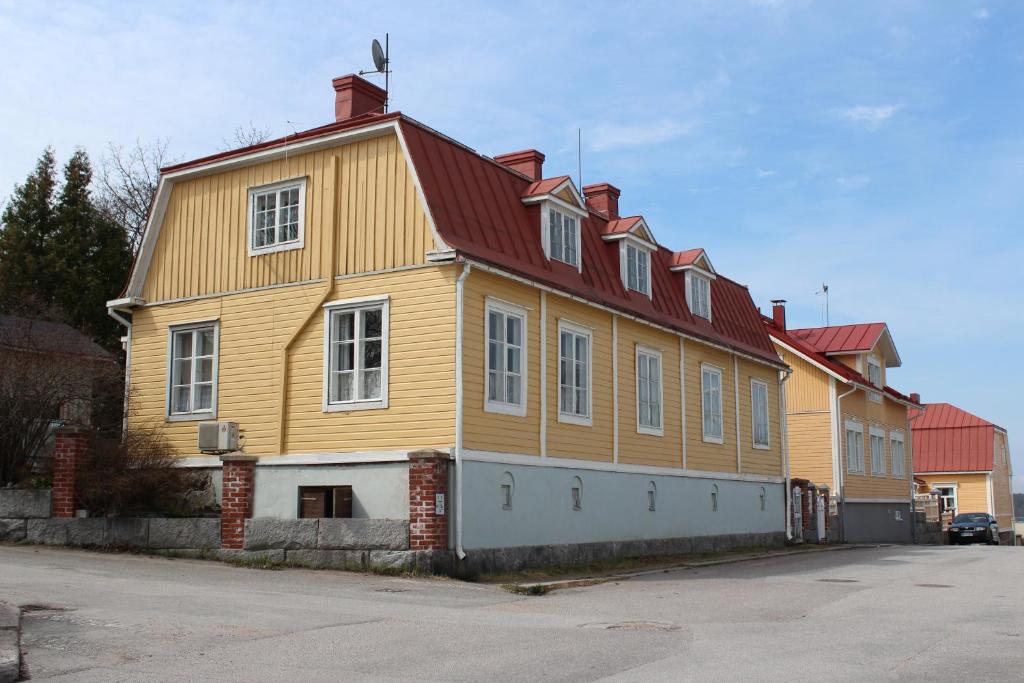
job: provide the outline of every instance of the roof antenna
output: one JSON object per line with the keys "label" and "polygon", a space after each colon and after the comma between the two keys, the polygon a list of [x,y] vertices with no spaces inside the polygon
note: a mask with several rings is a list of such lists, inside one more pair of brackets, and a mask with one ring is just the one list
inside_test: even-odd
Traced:
{"label": "roof antenna", "polygon": [[582,175],[582,148],[581,143],[582,137],[581,128],[578,128],[578,174],[579,189],[582,193],[583,184]]}
{"label": "roof antenna", "polygon": [[375,66],[375,70],[362,70],[358,72],[359,76],[376,73],[383,73],[385,76],[385,89],[386,95],[384,108],[385,114],[388,110],[389,98],[390,63],[389,54],[389,34],[386,32],[384,47],[382,48],[380,42],[376,39],[372,40],[371,49],[372,58]]}
{"label": "roof antenna", "polygon": [[821,291],[815,292],[815,296],[824,296],[825,298],[824,308],[825,318],[825,325],[827,328],[830,324],[829,319],[829,286],[823,282]]}

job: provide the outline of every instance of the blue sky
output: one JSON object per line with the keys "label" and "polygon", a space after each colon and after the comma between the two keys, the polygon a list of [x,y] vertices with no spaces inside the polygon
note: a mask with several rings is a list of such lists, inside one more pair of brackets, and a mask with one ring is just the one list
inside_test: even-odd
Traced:
{"label": "blue sky", "polygon": [[1018,490],[1024,491],[1024,415],[1019,398],[1024,319],[1024,5],[1016,2],[821,2],[776,0],[658,4],[584,3],[302,3],[165,3],[90,4],[0,2],[0,84],[0,198],[28,173],[43,146],[53,145],[64,160],[78,144],[97,157],[108,144],[168,138],[173,157],[184,159],[218,150],[236,126],[251,123],[281,134],[325,123],[334,117],[330,78],[369,67],[369,39],[391,32],[394,106],[489,155],[535,146],[547,155],[546,171],[575,174],[577,129],[583,128],[583,181],[608,181],[622,188],[622,211],[644,214],[659,241],[672,248],[706,247],[719,271],[749,285],[756,302],[767,310],[769,298],[787,298],[791,326],[822,324],[821,282],[831,285],[831,322],[887,321],[905,364],[890,373],[891,383],[905,392],[918,391],[926,401],[949,401],[1009,428]]}

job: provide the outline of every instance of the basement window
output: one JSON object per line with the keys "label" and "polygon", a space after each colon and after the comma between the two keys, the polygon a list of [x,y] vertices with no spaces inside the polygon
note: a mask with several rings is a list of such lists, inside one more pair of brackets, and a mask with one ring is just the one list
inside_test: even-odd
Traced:
{"label": "basement window", "polygon": [[352,486],[348,485],[328,487],[298,487],[298,518],[352,518]]}
{"label": "basement window", "polygon": [[711,491],[711,506],[713,512],[717,512],[719,508],[719,488],[717,484],[713,484]]}
{"label": "basement window", "polygon": [[655,481],[650,481],[648,485],[647,494],[648,506],[648,510],[652,512],[656,511],[656,503],[657,489]]}
{"label": "basement window", "polygon": [[506,471],[502,475],[500,482],[500,494],[503,510],[511,510],[513,505],[514,485],[514,480],[512,474]]}
{"label": "basement window", "polygon": [[580,511],[582,508],[582,481],[578,476],[573,478],[573,482],[571,488],[571,493],[572,511]]}
{"label": "basement window", "polygon": [[759,493],[759,497],[760,511],[766,511],[766,491],[765,487],[760,487]]}
{"label": "basement window", "polygon": [[300,178],[249,189],[248,231],[248,252],[250,256],[304,247],[304,213],[306,178]]}

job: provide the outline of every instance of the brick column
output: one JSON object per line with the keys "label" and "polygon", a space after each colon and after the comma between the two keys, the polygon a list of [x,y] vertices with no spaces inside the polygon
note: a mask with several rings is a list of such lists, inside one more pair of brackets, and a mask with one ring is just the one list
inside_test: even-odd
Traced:
{"label": "brick column", "polygon": [[245,519],[252,517],[252,503],[254,487],[254,473],[256,457],[238,454],[220,455],[222,463],[221,539],[221,549],[242,549],[244,545],[244,533]]}
{"label": "brick column", "polygon": [[53,517],[74,517],[76,505],[76,474],[78,463],[84,459],[88,451],[88,431],[77,427],[66,427],[58,430],[55,435],[55,447],[53,465],[53,478],[51,504],[51,513]]}
{"label": "brick column", "polygon": [[[447,517],[446,512],[449,506],[448,497],[448,469],[449,455],[435,451],[429,450],[409,453],[409,550],[446,550],[448,546]],[[439,500],[438,496],[443,496],[443,501]]]}

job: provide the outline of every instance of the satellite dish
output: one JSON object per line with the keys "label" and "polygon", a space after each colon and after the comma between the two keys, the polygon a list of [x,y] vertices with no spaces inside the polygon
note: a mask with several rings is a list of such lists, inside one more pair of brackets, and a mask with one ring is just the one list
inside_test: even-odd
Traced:
{"label": "satellite dish", "polygon": [[373,61],[378,72],[384,73],[387,71],[388,61],[387,57],[381,45],[377,39],[373,39],[371,49]]}

